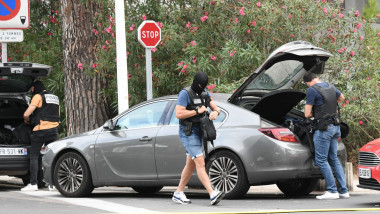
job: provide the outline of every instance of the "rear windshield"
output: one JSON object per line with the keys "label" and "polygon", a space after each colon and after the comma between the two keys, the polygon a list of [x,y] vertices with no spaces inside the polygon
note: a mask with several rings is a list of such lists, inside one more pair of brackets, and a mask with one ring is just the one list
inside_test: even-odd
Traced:
{"label": "rear windshield", "polygon": [[271,66],[271,67],[264,71],[247,86],[247,89],[255,89],[272,90],[279,89],[287,83],[299,72],[304,69],[304,63],[299,61],[293,60],[286,60],[284,61],[278,62]]}
{"label": "rear windshield", "polygon": [[0,74],[0,93],[20,93],[29,91],[30,88],[32,84],[32,78],[27,76],[21,75],[1,76]]}

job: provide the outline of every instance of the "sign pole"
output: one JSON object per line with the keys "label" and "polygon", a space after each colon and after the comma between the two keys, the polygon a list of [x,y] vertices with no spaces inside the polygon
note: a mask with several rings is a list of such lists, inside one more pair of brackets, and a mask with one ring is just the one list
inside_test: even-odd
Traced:
{"label": "sign pole", "polygon": [[144,20],[138,29],[138,39],[141,44],[145,47],[146,53],[146,84],[147,96],[147,100],[149,100],[153,98],[152,87],[152,63],[151,50],[157,46],[161,40],[161,30],[160,28],[155,21],[149,20]]}
{"label": "sign pole", "polygon": [[118,101],[118,110],[119,114],[128,109],[129,108],[128,85],[127,57],[126,52],[126,47],[125,24],[125,19],[124,0],[115,0],[115,13],[116,31],[117,37],[116,35],[117,67],[117,79]]}
{"label": "sign pole", "polygon": [[2,50],[2,63],[6,63],[7,61],[7,43],[3,42],[2,44],[1,42]]}
{"label": "sign pole", "polygon": [[152,63],[151,54],[151,50],[150,48],[146,48],[146,80],[147,96],[147,100],[149,100],[153,98],[152,91]]}

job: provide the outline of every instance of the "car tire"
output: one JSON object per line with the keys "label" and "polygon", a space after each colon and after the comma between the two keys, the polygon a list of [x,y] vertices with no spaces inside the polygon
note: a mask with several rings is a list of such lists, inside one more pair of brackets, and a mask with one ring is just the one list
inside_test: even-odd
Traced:
{"label": "car tire", "polygon": [[285,181],[281,182],[277,182],[277,186],[285,195],[294,196],[303,196],[307,195],[314,190],[319,180],[320,179],[314,178],[311,178],[307,179],[298,179]]}
{"label": "car tire", "polygon": [[94,187],[92,181],[91,173],[86,161],[82,156],[77,153],[73,152],[68,152],[59,157],[55,165],[54,170],[54,184],[58,190],[63,196],[70,197],[81,197],[89,195],[93,191]]}
{"label": "car tire", "polygon": [[238,156],[231,152],[227,151],[220,151],[213,154],[209,160],[206,165],[206,169],[210,179],[211,184],[213,189],[217,189],[225,192],[225,198],[234,199],[243,197],[246,194],[250,187],[243,164],[242,163]]}
{"label": "car tire", "polygon": [[136,186],[132,187],[133,190],[141,194],[151,194],[159,192],[163,187],[164,186]]}

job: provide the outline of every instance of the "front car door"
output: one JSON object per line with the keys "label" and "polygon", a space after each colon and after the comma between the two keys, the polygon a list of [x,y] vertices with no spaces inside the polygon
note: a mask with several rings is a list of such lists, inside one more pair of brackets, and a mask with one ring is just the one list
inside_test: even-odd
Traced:
{"label": "front car door", "polygon": [[163,118],[167,111],[169,101],[166,100],[154,101],[139,105],[121,116],[115,117],[115,127],[113,131],[103,130],[96,141],[95,152],[96,168],[99,180],[115,181],[130,180],[148,180],[157,179],[157,176],[154,151],[155,149],[156,135],[161,127]]}

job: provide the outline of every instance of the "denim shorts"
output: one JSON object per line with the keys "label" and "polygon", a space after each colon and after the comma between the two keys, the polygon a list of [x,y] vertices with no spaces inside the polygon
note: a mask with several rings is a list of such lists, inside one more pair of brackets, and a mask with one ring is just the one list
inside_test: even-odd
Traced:
{"label": "denim shorts", "polygon": [[202,146],[202,138],[201,134],[200,129],[199,127],[192,127],[192,133],[190,136],[186,136],[185,131],[185,126],[180,125],[179,131],[179,135],[180,139],[186,150],[187,155],[189,155],[192,159],[196,159],[195,158],[203,155]]}

